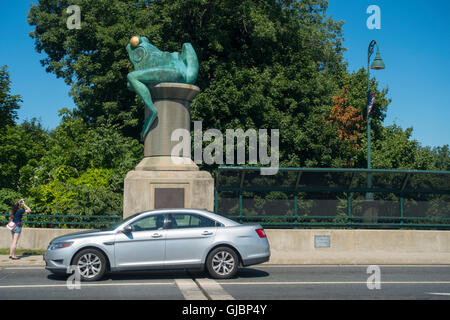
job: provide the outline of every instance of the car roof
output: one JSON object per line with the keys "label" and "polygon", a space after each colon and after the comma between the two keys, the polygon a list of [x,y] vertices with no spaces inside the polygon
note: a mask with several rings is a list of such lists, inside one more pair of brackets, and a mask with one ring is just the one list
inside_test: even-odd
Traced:
{"label": "car roof", "polygon": [[210,218],[218,221],[226,226],[239,225],[239,223],[225,217],[209,211],[200,209],[180,208],[165,208],[163,209],[157,209],[144,211],[136,214],[136,218],[142,215],[156,214],[167,213],[165,214],[176,213],[186,213],[184,214],[192,213],[199,214]]}

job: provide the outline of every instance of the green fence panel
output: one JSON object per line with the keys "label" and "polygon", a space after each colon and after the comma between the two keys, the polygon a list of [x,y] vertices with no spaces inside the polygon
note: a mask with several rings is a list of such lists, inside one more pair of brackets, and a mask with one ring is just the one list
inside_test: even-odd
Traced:
{"label": "green fence panel", "polygon": [[[280,168],[275,176],[262,176],[260,167],[219,167],[215,188],[215,212],[241,222],[258,223],[268,228],[339,228],[348,229],[357,228],[390,229],[433,229],[450,230],[450,171],[399,170],[328,168]],[[370,174],[371,184],[366,183]],[[367,194],[372,195],[368,199]]]}

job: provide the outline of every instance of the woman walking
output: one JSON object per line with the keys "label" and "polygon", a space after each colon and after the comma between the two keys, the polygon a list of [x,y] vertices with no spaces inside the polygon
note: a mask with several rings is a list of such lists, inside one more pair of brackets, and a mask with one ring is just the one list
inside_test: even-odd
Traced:
{"label": "woman walking", "polygon": [[[15,227],[11,230],[12,238],[12,243],[10,249],[10,254],[9,258],[15,260],[19,259],[15,254],[15,253],[22,229],[22,224],[21,226],[22,218],[24,213],[30,213],[31,209],[25,204],[24,199],[22,199],[12,205],[10,213],[10,221],[13,221],[15,223]],[[22,204],[25,210],[19,208]]]}

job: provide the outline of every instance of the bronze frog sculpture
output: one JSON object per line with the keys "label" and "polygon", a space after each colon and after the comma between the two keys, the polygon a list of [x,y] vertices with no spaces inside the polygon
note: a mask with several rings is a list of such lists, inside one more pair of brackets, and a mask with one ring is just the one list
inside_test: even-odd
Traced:
{"label": "bronze frog sculpture", "polygon": [[146,37],[141,37],[133,36],[126,48],[135,71],[128,73],[127,77],[128,81],[128,88],[135,92],[140,96],[149,112],[149,114],[146,118],[141,133],[141,140],[144,140],[150,128],[157,116],[158,112],[152,101],[151,95],[148,86],[154,86],[160,83],[167,82],[194,84],[197,79],[199,67],[197,56],[191,44],[187,42],[183,44],[181,52],[166,52],[159,50],[156,46],[152,45]]}

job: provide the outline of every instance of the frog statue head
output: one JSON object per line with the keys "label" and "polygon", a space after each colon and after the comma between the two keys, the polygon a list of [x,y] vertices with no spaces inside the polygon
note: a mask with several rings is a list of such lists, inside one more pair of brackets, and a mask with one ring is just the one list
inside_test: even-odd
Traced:
{"label": "frog statue head", "polygon": [[145,120],[143,129],[141,133],[141,139],[144,140],[146,135],[157,116],[158,112],[153,104],[148,86],[154,86],[160,83],[167,82],[194,84],[197,78],[199,67],[198,60],[195,51],[190,43],[184,43],[181,52],[166,52],[159,50],[156,46],[152,45],[146,37],[133,36],[126,48],[135,70],[127,75],[129,88],[140,96],[149,112],[149,114]]}

